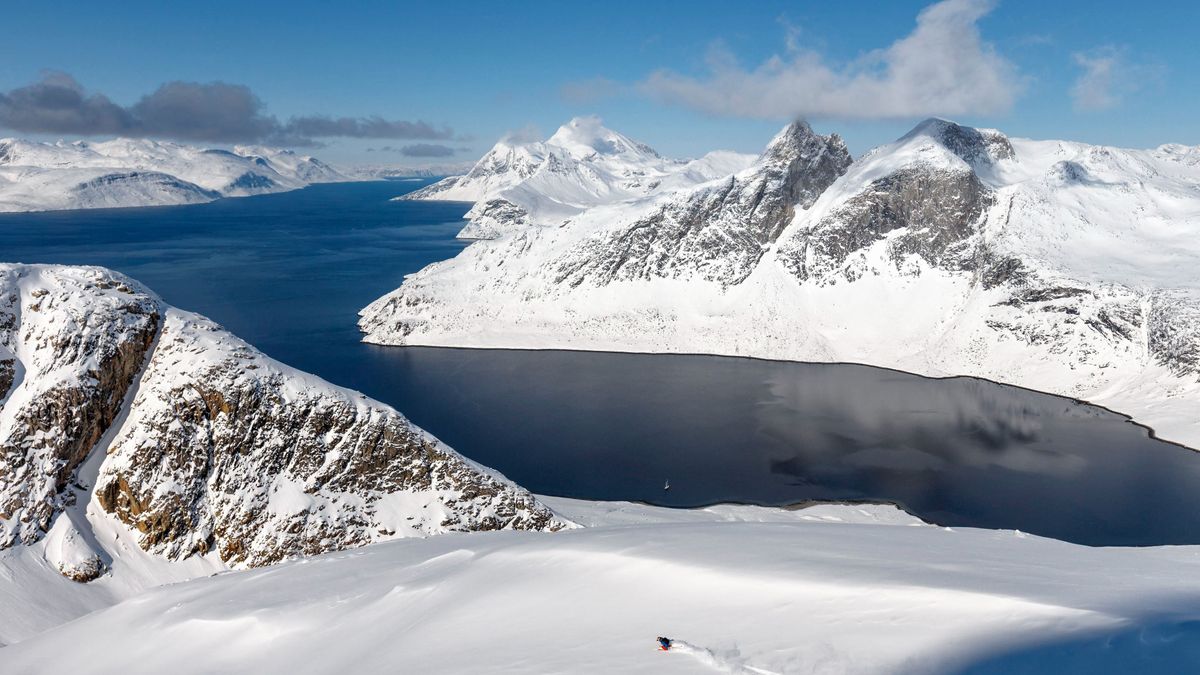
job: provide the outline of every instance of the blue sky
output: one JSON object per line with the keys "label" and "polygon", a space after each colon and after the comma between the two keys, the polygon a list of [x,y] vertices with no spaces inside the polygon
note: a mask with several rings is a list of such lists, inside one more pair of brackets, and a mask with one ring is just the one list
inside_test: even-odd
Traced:
{"label": "blue sky", "polygon": [[[694,156],[716,147],[756,152],[793,113],[808,116],[819,130],[842,132],[855,155],[901,134],[921,118],[935,114],[1024,136],[1146,147],[1166,142],[1200,144],[1200,52],[1194,44],[1200,3],[1058,2],[952,0],[930,10],[931,2],[759,2],[457,3],[210,1],[181,10],[178,3],[10,2],[5,5],[5,41],[0,47],[0,94],[26,87],[50,71],[68,74],[88,93],[98,92],[118,106],[131,106],[169,81],[243,84],[279,120],[310,115],[426,122],[444,132],[435,137],[356,138],[351,135],[323,138],[316,155],[343,162],[417,163],[474,159],[507,131],[530,127],[546,134],[574,115],[597,113],[612,127],[674,156]],[[439,145],[455,153],[447,158],[416,158],[366,148]],[[72,135],[8,128],[0,134],[48,138]],[[169,135],[176,126],[142,126],[148,135]],[[929,34],[913,35],[924,9]],[[933,25],[932,10],[949,16],[940,29]]]}

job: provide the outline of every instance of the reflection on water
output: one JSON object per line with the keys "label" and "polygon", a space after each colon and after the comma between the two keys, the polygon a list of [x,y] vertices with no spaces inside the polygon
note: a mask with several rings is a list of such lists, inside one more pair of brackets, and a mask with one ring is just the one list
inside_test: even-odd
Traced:
{"label": "reflection on water", "polygon": [[468,204],[387,201],[389,197],[425,183],[320,185],[303,191],[186,207],[0,216],[0,259],[106,265],[138,277],[176,305],[209,315],[279,359],[392,404],[456,448],[538,492],[596,499],[631,499],[682,507],[729,500],[783,505],[810,499],[877,499],[899,501],[917,514],[943,524],[1011,528],[1091,544],[1200,543],[1200,455],[1150,439],[1143,430],[1106,411],[1067,400],[969,379],[933,380],[863,366],[795,364],[711,357],[373,347],[357,342],[356,311],[426,264],[454,255],[464,244],[452,240]]}
{"label": "reflection on water", "polygon": [[387,391],[414,419],[474,457],[539,492],[599,499],[629,499],[674,506],[692,506],[722,501],[786,504],[812,499],[879,499],[899,502],[918,514],[945,525],[1009,528],[1091,544],[1200,543],[1200,455],[1153,439],[1119,415],[1061,398],[971,379],[934,380],[865,366],[783,363],[714,357],[374,347],[354,379],[374,392]]}

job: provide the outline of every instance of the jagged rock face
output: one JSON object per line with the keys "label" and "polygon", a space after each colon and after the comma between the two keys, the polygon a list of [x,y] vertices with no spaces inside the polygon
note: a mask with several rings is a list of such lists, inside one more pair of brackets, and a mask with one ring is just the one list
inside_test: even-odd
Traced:
{"label": "jagged rock face", "polygon": [[1152,356],[1179,376],[1200,379],[1200,302],[1180,294],[1166,293],[1156,293],[1150,299],[1146,319],[1146,333],[1147,349]]}
{"label": "jagged rock face", "polygon": [[3,410],[3,403],[8,396],[14,382],[16,371],[16,356],[14,352],[15,342],[17,337],[16,332],[19,311],[20,295],[13,289],[8,289],[0,298],[0,410]]}
{"label": "jagged rock face", "polygon": [[[449,449],[385,405],[274,362],[206,319],[171,308],[132,281],[104,269],[0,264],[0,548],[42,541],[44,557],[68,578],[85,582],[106,572],[105,560],[85,533],[89,517],[70,507],[76,495],[92,492],[101,508],[128,525],[143,548],[175,559],[213,551],[233,566],[267,565],[287,557],[324,552],[390,538],[472,530],[556,530],[567,526],[528,492]],[[79,485],[78,468],[95,452],[104,453],[99,464],[94,485]]]}
{"label": "jagged rock face", "polygon": [[468,214],[469,222],[456,236],[462,239],[493,239],[505,234],[518,230],[529,224],[529,214],[521,207],[503,198],[497,198],[477,203]]}
{"label": "jagged rock face", "polygon": [[[45,532],[54,516],[70,502],[66,490],[76,471],[121,410],[123,398],[139,370],[160,323],[158,300],[126,279],[90,268],[56,268],[0,266],[0,296],[7,300],[0,313],[0,337],[9,355],[6,379],[11,387],[0,414],[0,547],[36,541]],[[20,382],[13,382],[19,368]]]}
{"label": "jagged rock face", "polygon": [[172,310],[125,424],[112,445],[95,488],[102,507],[138,531],[143,548],[175,559],[214,550],[230,565],[266,566],[287,557],[355,546],[394,536],[458,531],[507,529],[552,530],[563,524],[520,487],[480,470],[385,406],[279,366],[202,318]]}
{"label": "jagged rock face", "polygon": [[874,181],[830,214],[781,245],[778,260],[802,281],[812,280],[821,285],[835,283],[841,278],[852,282],[869,270],[862,257],[851,260],[853,256],[887,238],[887,260],[900,271],[910,256],[918,256],[928,265],[953,270],[972,270],[975,257],[971,244],[982,216],[994,201],[993,193],[971,172],[917,166],[904,169]]}
{"label": "jagged rock face", "polygon": [[846,171],[852,160],[843,141],[837,135],[819,136],[807,124],[797,121],[777,136],[751,169],[731,177],[717,185],[696,190],[679,201],[670,201],[624,228],[587,243],[558,262],[558,282],[576,286],[585,282],[601,285],[615,281],[698,274],[706,280],[728,285],[738,284],[754,269],[768,244],[774,242],[799,209],[807,209],[827,187]]}

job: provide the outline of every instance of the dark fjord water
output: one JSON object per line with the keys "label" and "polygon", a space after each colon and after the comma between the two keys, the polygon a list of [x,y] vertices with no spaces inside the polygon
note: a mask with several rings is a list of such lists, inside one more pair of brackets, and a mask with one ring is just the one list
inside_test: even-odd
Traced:
{"label": "dark fjord water", "polygon": [[813,499],[881,499],[898,501],[916,514],[945,525],[1011,528],[1092,545],[1200,543],[1200,454],[1150,439],[1144,430],[1101,408],[972,379],[934,380],[863,366],[796,364],[714,357],[374,347],[357,342],[356,310],[400,284],[403,275],[455,254],[465,245],[453,239],[468,204],[387,201],[426,182],[319,185],[302,191],[193,206],[0,216],[0,260],[105,265],[139,278],[174,305],[206,314],[284,362],[394,405],[452,446],[537,492],[586,498],[641,500],[677,507],[726,501],[784,504]]}

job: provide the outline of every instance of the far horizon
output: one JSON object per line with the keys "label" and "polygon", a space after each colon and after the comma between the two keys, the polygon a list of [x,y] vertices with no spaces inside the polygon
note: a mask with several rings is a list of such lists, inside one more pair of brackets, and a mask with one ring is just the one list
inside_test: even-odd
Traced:
{"label": "far horizon", "polygon": [[[510,132],[496,139],[495,143],[478,156],[435,160],[402,162],[370,157],[357,163],[341,162],[336,164],[348,169],[393,169],[421,172],[429,176],[448,176],[466,173],[492,150],[501,145],[526,145],[546,142],[563,129],[582,119],[596,119],[605,129],[628,136],[619,129],[613,129],[596,115],[580,115],[568,120],[554,131],[537,138],[529,138]],[[34,135],[28,138],[13,136],[0,138],[0,142],[27,140],[34,142],[64,145],[76,143],[100,144],[121,140],[147,140],[200,148],[249,151],[260,148],[295,152],[302,156],[324,159],[322,148],[312,148],[263,145],[221,144],[208,144],[166,139],[142,139],[120,136],[74,139],[68,138],[36,139]],[[877,148],[900,140],[935,120],[975,129],[997,131],[1014,140],[1048,140],[1080,142],[1072,138],[1041,138],[1017,136],[1005,133],[1004,128],[973,127],[944,116],[932,116],[918,121],[895,137],[859,152],[852,152],[852,156],[859,157]],[[680,160],[699,159],[710,153],[740,152],[722,147],[714,147],[694,156],[670,158]],[[1144,148],[1107,145],[1116,148],[1132,150],[1153,150],[1167,146],[1190,145],[1168,141],[1157,146]],[[787,122],[763,140],[762,148],[741,154],[758,154],[773,137],[793,122]],[[795,122],[805,122],[821,133],[843,135],[836,129],[822,129],[802,117]],[[645,143],[640,137],[630,139],[646,145],[657,151],[653,143]]]}

